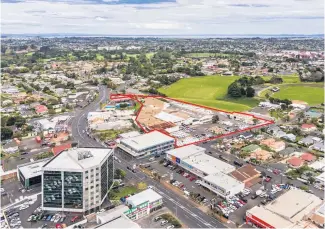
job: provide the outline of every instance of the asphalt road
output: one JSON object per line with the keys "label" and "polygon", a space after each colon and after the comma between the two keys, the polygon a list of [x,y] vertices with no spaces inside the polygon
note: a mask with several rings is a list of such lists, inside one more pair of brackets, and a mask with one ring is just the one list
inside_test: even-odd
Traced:
{"label": "asphalt road", "polygon": [[[288,179],[284,174],[284,176],[280,175],[276,175],[272,172],[276,165],[276,169],[280,169],[279,168],[275,162],[274,164],[270,164],[263,166],[256,165],[257,170],[261,172],[265,172],[267,176],[268,175],[272,177],[272,180],[268,183],[263,183],[271,188],[271,184],[290,183],[297,187],[303,186],[307,186],[298,180],[292,180]],[[207,152],[211,151],[212,152],[211,156],[218,158],[218,155],[222,155],[226,158],[230,159],[232,163],[234,160],[242,162],[243,164],[247,163],[241,159],[236,157],[235,155],[221,152],[211,147],[212,145],[216,143],[217,142],[212,141],[199,145],[207,149]],[[323,198],[324,194],[322,190],[317,189],[312,186],[314,185],[309,185],[309,189],[312,190],[315,195],[321,198]],[[282,172],[286,172],[284,171],[282,170]]]}
{"label": "asphalt road", "polygon": [[[128,162],[120,158],[122,163],[115,162],[115,168],[119,168],[125,170],[127,173],[126,179],[129,179],[138,182],[145,181],[149,185],[153,186],[158,193],[164,197],[164,205],[172,211],[187,227],[194,228],[224,228],[226,227],[214,218],[206,214],[200,210],[183,198],[175,198],[175,194],[156,181],[153,180],[146,175],[140,172],[134,173],[130,172],[126,167],[132,165]],[[109,96],[110,91],[106,87],[100,86],[99,95],[97,99],[89,105],[83,110],[76,114],[72,122],[72,134],[75,140],[79,142],[79,147],[103,147],[103,145],[95,140],[96,139],[91,138],[83,131],[87,129],[87,123],[85,118],[88,112],[96,110],[99,106],[100,102],[106,101]]]}
{"label": "asphalt road", "polygon": [[87,116],[88,112],[95,111],[99,108],[101,102],[106,102],[109,96],[110,91],[111,90],[106,87],[100,84],[99,89],[99,96],[95,100],[82,110],[80,111],[75,111],[75,114],[73,119],[72,120],[72,135],[77,143],[79,147],[102,147],[103,145],[97,142],[93,139],[88,136],[86,132],[87,126]]}

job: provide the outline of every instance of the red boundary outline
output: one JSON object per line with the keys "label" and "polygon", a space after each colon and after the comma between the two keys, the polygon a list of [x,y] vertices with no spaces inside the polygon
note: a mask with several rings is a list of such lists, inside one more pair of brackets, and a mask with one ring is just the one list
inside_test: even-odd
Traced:
{"label": "red boundary outline", "polygon": [[[274,124],[274,121],[269,120],[258,117],[252,114],[249,114],[241,112],[231,112],[215,108],[213,108],[184,101],[172,98],[156,95],[148,95],[126,94],[110,94],[110,100],[125,98],[131,99],[136,101],[141,105],[136,115],[135,122],[136,120],[137,125],[141,128],[143,132],[148,133],[152,132],[153,131],[158,131],[166,135],[175,139],[175,145],[174,143],[175,148],[178,148],[186,146],[214,140],[220,138],[243,132],[248,131],[259,128],[269,125]],[[217,111],[229,114],[239,114],[253,117],[254,118],[260,120],[265,121],[265,123],[251,127],[250,127],[232,132],[229,133],[216,136],[191,143],[186,144],[179,146],[177,144],[177,138],[167,133],[163,132],[160,130],[155,130],[147,131],[141,124],[137,119],[143,107],[143,103],[137,98],[160,98],[174,101],[194,106],[210,110]]]}

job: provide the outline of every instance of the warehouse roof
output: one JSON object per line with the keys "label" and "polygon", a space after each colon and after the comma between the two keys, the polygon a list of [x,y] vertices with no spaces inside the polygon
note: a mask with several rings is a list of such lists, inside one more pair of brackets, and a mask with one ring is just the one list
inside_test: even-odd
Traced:
{"label": "warehouse roof", "polygon": [[201,154],[196,154],[182,160],[182,161],[195,168],[209,175],[209,174],[213,174],[217,172],[229,173],[235,170],[234,166],[215,158],[204,153],[199,153]]}
{"label": "warehouse roof", "polygon": [[42,167],[49,169],[68,169],[72,171],[74,170],[78,171],[98,165],[108,156],[112,153],[112,149],[102,148],[73,148],[61,152],[46,164]]}
{"label": "warehouse roof", "polygon": [[123,139],[122,138],[121,143],[126,145],[138,151],[146,149],[151,147],[154,146],[173,141],[175,139],[162,133],[158,131],[155,131],[127,139]]}
{"label": "warehouse roof", "polygon": [[275,213],[269,211],[263,207],[256,206],[251,209],[247,210],[247,214],[245,215],[249,216],[250,214],[269,224],[275,228],[288,228],[291,224],[292,226],[292,222],[283,218]]}
{"label": "warehouse roof", "polygon": [[206,149],[195,145],[189,145],[187,146],[186,146],[174,149],[167,151],[166,150],[166,154],[168,154],[176,157],[182,160],[189,157],[190,156],[198,154],[204,153]]}
{"label": "warehouse roof", "polygon": [[318,197],[314,195],[298,189],[294,190],[290,190],[285,193],[276,199],[265,206],[266,209],[275,213],[276,213],[284,218],[293,222],[296,222],[300,220],[307,214],[311,212],[311,210],[320,205],[322,201]]}
{"label": "warehouse roof", "polygon": [[208,183],[214,184],[222,188],[227,191],[227,190],[231,190],[233,188],[238,186],[239,185],[244,184],[230,176],[220,172],[217,172],[215,173],[204,177],[203,180],[210,182]]}

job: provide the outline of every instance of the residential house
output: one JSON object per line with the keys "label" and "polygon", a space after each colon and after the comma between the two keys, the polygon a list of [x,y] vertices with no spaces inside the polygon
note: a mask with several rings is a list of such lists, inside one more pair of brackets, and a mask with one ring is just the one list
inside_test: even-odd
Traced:
{"label": "residential house", "polygon": [[302,139],[298,142],[299,144],[307,146],[307,147],[312,145],[316,143],[318,143],[322,141],[320,138],[313,136],[310,135]]}
{"label": "residential house", "polygon": [[311,148],[318,151],[324,152],[324,143],[322,142],[318,142],[316,143],[309,148]]}
{"label": "residential house", "polygon": [[272,126],[267,129],[267,133],[272,134],[274,137],[276,133],[282,130],[277,126]]}
{"label": "residential house", "polygon": [[247,146],[246,146],[241,149],[242,152],[248,153],[253,152],[257,150],[261,149],[258,145],[252,144]]}
{"label": "residential house", "polygon": [[42,115],[43,114],[47,114],[48,112],[48,108],[46,106],[42,105],[39,105],[35,107],[35,110],[36,114]]}
{"label": "residential house", "polygon": [[289,141],[294,142],[296,141],[296,135],[289,133],[291,134],[287,134],[284,136],[282,138]]}
{"label": "residential house", "polygon": [[253,158],[260,161],[265,161],[271,158],[272,156],[272,152],[266,151],[268,150],[259,149],[257,150],[256,150],[250,154],[250,158]]}
{"label": "residential house", "polygon": [[260,143],[263,145],[267,146],[272,150],[276,152],[278,152],[285,149],[285,142],[283,141],[277,141],[274,139],[273,138],[269,138],[269,139],[262,140]]}
{"label": "residential house", "polygon": [[301,159],[305,161],[306,162],[311,162],[315,161],[316,158],[313,154],[309,153],[305,153],[301,155]]}
{"label": "residential house", "polygon": [[288,147],[284,149],[280,151],[279,150],[279,155],[284,158],[291,156],[296,152],[296,149],[292,147]]}
{"label": "residential house", "polygon": [[304,161],[298,157],[296,157],[294,156],[287,160],[287,164],[292,168],[300,168],[304,163]]}
{"label": "residential house", "polygon": [[302,123],[301,128],[304,132],[309,132],[317,130],[317,127],[313,124],[303,124]]}
{"label": "residential house", "polygon": [[281,130],[277,132],[272,135],[275,136],[277,138],[281,138],[286,136],[287,134],[283,131]]}

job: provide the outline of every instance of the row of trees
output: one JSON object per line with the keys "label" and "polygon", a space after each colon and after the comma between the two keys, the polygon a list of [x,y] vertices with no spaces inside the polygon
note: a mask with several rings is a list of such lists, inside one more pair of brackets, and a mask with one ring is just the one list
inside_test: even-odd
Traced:
{"label": "row of trees", "polygon": [[237,82],[236,81],[229,85],[228,90],[228,96],[232,97],[233,98],[248,97],[254,97],[255,93],[255,89],[250,86],[246,86],[246,87],[241,85]]}

